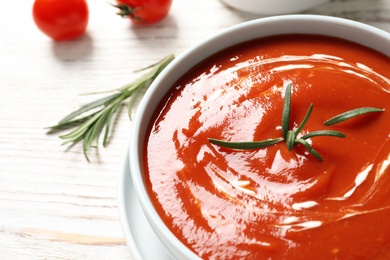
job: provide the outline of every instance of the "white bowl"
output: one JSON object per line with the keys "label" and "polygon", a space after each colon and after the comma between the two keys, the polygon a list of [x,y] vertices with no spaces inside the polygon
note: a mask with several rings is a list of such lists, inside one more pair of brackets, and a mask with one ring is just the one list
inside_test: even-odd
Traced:
{"label": "white bowl", "polygon": [[240,10],[251,13],[258,14],[269,15],[284,14],[300,12],[314,7],[318,5],[323,4],[331,0],[220,0],[233,8]]}
{"label": "white bowl", "polygon": [[345,39],[364,45],[390,56],[390,34],[374,27],[354,21],[332,17],[312,15],[284,15],[258,19],[228,28],[194,46],[176,58],[159,76],[148,90],[141,102],[135,119],[131,137],[129,151],[130,169],[135,190],[144,213],[150,225],[171,256],[176,259],[197,259],[198,257],[178,240],[163,222],[154,208],[145,187],[143,172],[143,153],[145,137],[150,120],[157,106],[174,83],[185,73],[195,65],[214,53],[233,45],[253,39],[266,36],[295,33],[328,35]]}

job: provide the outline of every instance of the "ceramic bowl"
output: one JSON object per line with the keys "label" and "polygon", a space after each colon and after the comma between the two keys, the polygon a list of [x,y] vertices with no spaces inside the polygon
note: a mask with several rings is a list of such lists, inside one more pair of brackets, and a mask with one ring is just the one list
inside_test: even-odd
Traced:
{"label": "ceramic bowl", "polygon": [[288,14],[300,12],[330,1],[331,0],[269,0],[220,0],[230,6],[236,9],[247,12],[256,14],[267,15]]}
{"label": "ceramic bowl", "polygon": [[179,241],[164,224],[154,208],[145,187],[143,172],[143,154],[145,135],[152,116],[157,106],[174,83],[185,73],[207,57],[230,46],[256,38],[274,35],[295,33],[308,34],[318,34],[343,38],[369,47],[390,56],[390,34],[374,27],[354,21],[332,17],[312,15],[283,15],[264,18],[243,23],[226,29],[199,43],[178,56],[159,76],[147,91],[140,104],[134,121],[129,150],[130,169],[135,191],[146,218],[157,236],[174,259],[198,259],[196,255]]}

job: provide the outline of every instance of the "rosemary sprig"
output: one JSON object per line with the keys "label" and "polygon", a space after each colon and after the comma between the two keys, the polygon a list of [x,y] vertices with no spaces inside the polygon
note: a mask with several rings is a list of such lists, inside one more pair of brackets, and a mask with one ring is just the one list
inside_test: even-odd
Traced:
{"label": "rosemary sprig", "polygon": [[[290,128],[291,100],[291,89],[292,85],[291,83],[286,86],[282,115],[282,137],[279,138],[269,139],[262,141],[255,141],[235,142],[225,141],[213,138],[208,139],[210,142],[216,145],[232,149],[244,150],[264,148],[278,143],[284,140],[290,152],[296,144],[301,144],[307,149],[309,153],[316,157],[319,161],[323,161],[321,155],[305,140],[319,136],[326,136],[342,138],[347,137],[342,132],[331,130],[320,130],[308,133],[299,137],[299,135],[310,118],[314,105],[310,104],[309,108],[304,118],[295,131]],[[363,114],[375,112],[383,112],[383,109],[368,107],[362,107],[345,112],[325,121],[323,125],[330,126]]]}
{"label": "rosemary sprig", "polygon": [[166,57],[157,63],[142,70],[150,70],[132,82],[120,88],[105,92],[115,92],[115,93],[88,103],[82,106],[59,121],[57,125],[50,127],[51,131],[58,130],[62,130],[76,127],[75,129],[66,134],[59,136],[66,141],[62,144],[75,143],[83,140],[83,151],[86,159],[89,161],[88,152],[91,148],[97,148],[100,135],[104,128],[103,146],[106,146],[109,133],[113,117],[122,103],[126,100],[129,99],[127,106],[130,121],[135,102],[143,89],[148,88],[155,79],[166,66],[175,58],[171,55]]}

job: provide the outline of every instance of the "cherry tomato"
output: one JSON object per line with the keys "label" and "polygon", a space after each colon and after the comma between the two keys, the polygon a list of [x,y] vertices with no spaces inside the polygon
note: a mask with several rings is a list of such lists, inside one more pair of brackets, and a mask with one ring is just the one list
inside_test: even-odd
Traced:
{"label": "cherry tomato", "polygon": [[117,0],[117,6],[120,10],[118,14],[124,17],[128,17],[137,24],[148,24],[155,23],[161,20],[166,17],[170,9],[173,0]]}
{"label": "cherry tomato", "polygon": [[88,23],[89,13],[86,0],[35,0],[33,7],[33,17],[36,24],[39,29],[48,36],[58,41],[74,39],[84,34]]}

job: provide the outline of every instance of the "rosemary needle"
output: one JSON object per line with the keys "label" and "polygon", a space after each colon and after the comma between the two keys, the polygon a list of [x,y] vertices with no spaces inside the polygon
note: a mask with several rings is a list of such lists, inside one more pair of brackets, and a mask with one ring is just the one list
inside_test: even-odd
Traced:
{"label": "rosemary needle", "polygon": [[282,134],[283,138],[287,138],[287,135],[289,130],[290,124],[291,96],[291,89],[292,85],[293,84],[289,83],[286,88],[285,93],[284,99],[284,103],[282,115]]}
{"label": "rosemary needle", "polygon": [[240,150],[249,150],[263,148],[273,145],[284,140],[283,138],[268,139],[263,141],[259,141],[239,142],[232,142],[224,141],[212,138],[208,138],[208,140],[212,143],[216,145],[221,146],[228,148]]}
{"label": "rosemary needle", "polygon": [[369,107],[361,107],[363,108],[359,108],[351,110],[345,112],[335,116],[328,120],[323,123],[325,125],[329,126],[334,125],[352,118],[357,116],[369,113],[378,112],[382,112],[385,110],[384,109]]}

